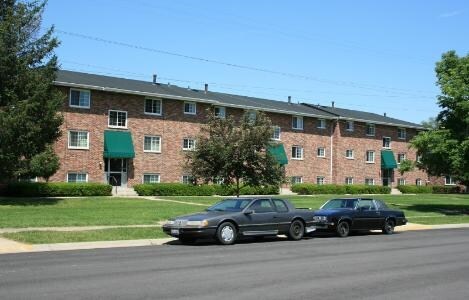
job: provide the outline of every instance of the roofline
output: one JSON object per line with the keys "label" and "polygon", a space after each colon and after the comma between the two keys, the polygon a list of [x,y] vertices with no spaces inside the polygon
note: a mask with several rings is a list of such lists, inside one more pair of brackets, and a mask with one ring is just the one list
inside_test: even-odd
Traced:
{"label": "roofline", "polygon": [[[247,109],[258,110],[269,112],[286,114],[294,116],[302,116],[315,117],[325,119],[337,119],[337,117],[308,113],[304,113],[292,111],[276,109],[268,108],[264,108],[260,109],[257,107],[244,105],[228,104],[220,102],[216,100],[212,100],[197,98],[164,94],[146,92],[131,90],[108,87],[99,86],[84,84],[67,82],[59,81],[53,81],[53,84],[60,86],[81,88],[88,89],[104,91],[120,93],[138,95],[153,97],[166,98],[183,101],[190,101],[213,104],[222,106],[227,107]],[[330,114],[332,113],[324,112]]]}

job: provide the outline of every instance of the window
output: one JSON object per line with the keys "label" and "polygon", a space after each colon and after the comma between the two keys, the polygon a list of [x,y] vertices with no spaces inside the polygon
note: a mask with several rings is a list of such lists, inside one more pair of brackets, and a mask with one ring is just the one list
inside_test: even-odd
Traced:
{"label": "window", "polygon": [[291,182],[292,184],[296,184],[303,183],[303,180],[302,176],[292,176],[291,178]]}
{"label": "window", "polygon": [[358,209],[368,211],[372,210],[376,210],[376,208],[373,202],[373,200],[369,199],[360,199],[357,206]]}
{"label": "window", "polygon": [[292,149],[292,159],[296,159],[300,160],[303,159],[303,148],[299,146],[293,146]]}
{"label": "window", "polygon": [[191,151],[195,149],[195,147],[196,141],[194,139],[186,138],[183,141],[183,150],[187,150]]}
{"label": "window", "polygon": [[293,116],[292,119],[292,128],[295,129],[302,130],[303,128],[303,117],[297,116]]}
{"label": "window", "polygon": [[455,183],[452,177],[450,176],[445,176],[445,185],[455,185]]}
{"label": "window", "polygon": [[194,180],[193,176],[189,175],[183,175],[181,178],[181,182],[184,184],[192,184],[193,182],[193,178]]}
{"label": "window", "polygon": [[162,101],[159,99],[145,99],[145,111],[144,109],[145,114],[160,115],[162,115]]}
{"label": "window", "polygon": [[347,159],[354,159],[354,153],[352,149],[348,149],[348,151],[347,149],[345,155]]}
{"label": "window", "polygon": [[89,149],[89,132],[85,131],[69,131],[68,138],[68,148],[73,149]]}
{"label": "window", "polygon": [[259,200],[254,201],[254,203],[248,208],[254,211],[256,213],[264,213],[273,212],[275,211],[273,206],[270,200],[268,199],[261,199]]}
{"label": "window", "polygon": [[273,134],[272,139],[275,140],[280,140],[280,138],[281,128],[278,126],[273,126]]}
{"label": "window", "polygon": [[375,152],[373,151],[366,151],[366,162],[369,163],[374,163],[375,161]]}
{"label": "window", "polygon": [[70,107],[86,108],[90,108],[90,92],[89,90],[71,89],[70,90],[70,96],[69,103]]}
{"label": "window", "polygon": [[317,126],[317,128],[321,129],[325,129],[326,127],[326,120],[324,119],[318,119]]}
{"label": "window", "polygon": [[417,180],[416,178],[416,186],[422,186],[422,181],[419,177]]}
{"label": "window", "polygon": [[398,153],[397,158],[397,163],[399,163],[399,164],[406,159],[406,154],[404,153]]}
{"label": "window", "polygon": [[321,176],[317,176],[317,184],[320,185],[326,184],[325,183],[325,177]]}
{"label": "window", "polygon": [[195,115],[196,113],[196,103],[194,102],[184,102],[184,114],[188,114]]}
{"label": "window", "polygon": [[405,185],[406,183],[405,179],[403,178],[399,178],[398,181],[398,185]]}
{"label": "window", "polygon": [[88,180],[88,175],[87,173],[79,172],[69,172],[67,175],[67,182],[74,183],[83,182],[87,182]]}
{"label": "window", "polygon": [[348,185],[352,185],[353,183],[353,177],[346,177],[345,180],[345,184]]}
{"label": "window", "polygon": [[109,110],[109,127],[122,128],[127,128],[127,112],[125,111],[123,111]]}
{"label": "window", "polygon": [[256,121],[257,115],[256,111],[250,110],[249,112],[248,110],[247,116],[250,123],[254,123]]}
{"label": "window", "polygon": [[418,154],[416,156],[416,161],[419,163],[421,163],[422,155]]}
{"label": "window", "polygon": [[161,137],[159,136],[144,136],[144,152],[157,152],[157,153],[161,152]]}
{"label": "window", "polygon": [[325,152],[325,148],[321,147],[320,146],[317,150],[317,156],[320,157],[326,157]]}
{"label": "window", "polygon": [[398,128],[398,138],[401,139],[406,139],[406,129],[404,128]]}
{"label": "window", "polygon": [[375,134],[375,125],[373,124],[366,124],[366,135],[369,136],[374,136]]}
{"label": "window", "polygon": [[391,148],[391,138],[389,137],[383,137],[383,148]]}
{"label": "window", "polygon": [[276,206],[277,212],[288,212],[288,208],[284,201],[279,199],[273,199],[274,205]]}
{"label": "window", "polygon": [[346,121],[346,131],[354,131],[354,122],[352,121]]}
{"label": "window", "polygon": [[365,178],[365,185],[374,185],[374,179],[372,178]]}
{"label": "window", "polygon": [[226,108],[224,107],[219,106],[215,106],[214,111],[214,113],[216,117],[224,119],[226,116]]}
{"label": "window", "polygon": [[158,174],[144,174],[143,177],[143,183],[159,183],[160,181],[160,175]]}

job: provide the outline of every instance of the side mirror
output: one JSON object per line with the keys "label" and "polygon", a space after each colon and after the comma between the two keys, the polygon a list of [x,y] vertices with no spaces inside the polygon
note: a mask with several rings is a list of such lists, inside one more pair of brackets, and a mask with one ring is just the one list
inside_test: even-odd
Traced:
{"label": "side mirror", "polygon": [[254,213],[254,210],[247,210],[243,213],[246,215],[249,215]]}

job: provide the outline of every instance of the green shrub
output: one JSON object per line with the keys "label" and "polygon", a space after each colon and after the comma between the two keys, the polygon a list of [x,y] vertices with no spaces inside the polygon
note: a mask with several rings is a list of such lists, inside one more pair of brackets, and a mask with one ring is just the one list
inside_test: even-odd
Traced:
{"label": "green shrub", "polygon": [[303,183],[299,184],[294,184],[291,188],[292,192],[295,192],[301,195],[324,194],[388,194],[391,192],[391,188],[386,186],[364,185],[338,185],[332,184],[320,185],[308,183]]}
{"label": "green shrub", "polygon": [[432,193],[432,187],[430,186],[424,186],[406,185],[399,185],[397,188],[400,192],[406,194],[410,193],[414,194],[427,193]]}
{"label": "green shrub", "polygon": [[433,195],[434,194],[454,194],[461,193],[461,190],[459,186],[431,186]]}
{"label": "green shrub", "polygon": [[[265,186],[249,186],[241,186],[240,191],[240,195],[274,195],[279,194],[279,187],[271,185]],[[214,185],[215,189],[215,194],[222,196],[231,196],[236,195],[236,187],[233,185],[228,186],[226,185]]]}
{"label": "green shrub", "polygon": [[11,183],[6,186],[5,193],[7,196],[20,197],[49,197],[72,196],[110,196],[111,194],[112,186],[107,184],[93,183]]}
{"label": "green shrub", "polygon": [[154,183],[152,184],[139,184],[134,186],[134,190],[141,196],[210,196],[215,194],[215,187],[212,185],[196,185],[177,183]]}

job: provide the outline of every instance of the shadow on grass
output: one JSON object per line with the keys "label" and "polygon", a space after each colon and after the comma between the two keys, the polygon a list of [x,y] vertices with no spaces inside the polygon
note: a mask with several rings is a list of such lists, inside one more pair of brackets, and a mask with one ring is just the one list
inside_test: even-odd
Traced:
{"label": "shadow on grass", "polygon": [[405,206],[405,210],[426,213],[437,213],[442,214],[448,216],[469,216],[469,204],[465,205],[442,204],[415,204],[411,205]]}
{"label": "shadow on grass", "polygon": [[61,198],[26,198],[4,197],[0,197],[0,206],[2,205],[17,206],[34,206],[53,205],[57,204],[60,201],[65,200]]}

